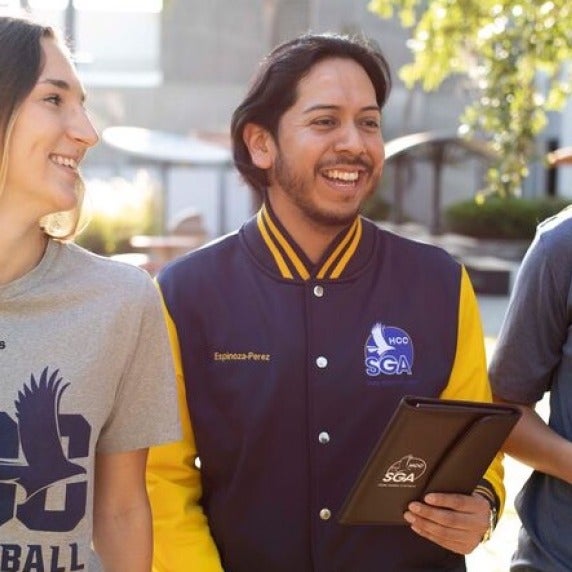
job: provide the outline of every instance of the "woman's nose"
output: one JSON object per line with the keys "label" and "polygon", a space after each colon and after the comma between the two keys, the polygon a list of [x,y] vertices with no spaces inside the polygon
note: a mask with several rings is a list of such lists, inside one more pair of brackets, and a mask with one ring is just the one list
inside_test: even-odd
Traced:
{"label": "woman's nose", "polygon": [[70,120],[69,133],[72,138],[77,141],[88,147],[94,146],[99,140],[99,136],[86,110],[83,107],[74,113]]}

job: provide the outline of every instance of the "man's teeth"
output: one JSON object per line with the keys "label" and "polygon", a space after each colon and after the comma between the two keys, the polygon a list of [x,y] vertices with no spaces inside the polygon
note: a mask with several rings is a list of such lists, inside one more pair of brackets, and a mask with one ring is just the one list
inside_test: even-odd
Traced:
{"label": "man's teeth", "polygon": [[78,164],[75,160],[71,158],[58,155],[51,155],[50,158],[52,161],[59,165],[65,166],[73,169],[77,169]]}
{"label": "man's teeth", "polygon": [[352,182],[356,181],[359,177],[359,173],[357,171],[351,172],[336,170],[330,170],[325,172],[325,175],[329,178],[334,179],[338,179],[344,181]]}

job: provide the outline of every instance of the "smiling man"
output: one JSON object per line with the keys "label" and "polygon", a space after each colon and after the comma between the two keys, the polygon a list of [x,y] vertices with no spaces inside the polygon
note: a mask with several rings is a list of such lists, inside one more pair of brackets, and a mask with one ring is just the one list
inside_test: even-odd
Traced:
{"label": "smiling man", "polygon": [[392,235],[360,216],[359,210],[378,182],[385,162],[380,115],[390,90],[390,71],[382,54],[362,40],[330,35],[306,35],[277,47],[263,62],[247,94],[234,113],[231,127],[235,165],[251,188],[261,195],[260,211],[239,230],[171,264],[159,276],[178,372],[180,403],[185,425],[185,441],[152,450],[148,467],[148,486],[154,514],[155,572],[211,571],[254,572],[343,572],[465,570],[464,556],[480,544],[504,498],[500,460],[495,460],[472,495],[434,494],[408,506],[401,526],[347,526],[338,523],[339,510],[356,477],[404,394],[490,402],[481,326],[475,297],[465,270],[444,251]]}

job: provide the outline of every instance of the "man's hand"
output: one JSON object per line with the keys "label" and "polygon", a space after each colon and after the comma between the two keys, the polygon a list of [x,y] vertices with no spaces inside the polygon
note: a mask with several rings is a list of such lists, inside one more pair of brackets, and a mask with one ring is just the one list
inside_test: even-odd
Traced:
{"label": "man's hand", "polygon": [[409,504],[408,509],[404,514],[405,520],[411,525],[411,529],[418,534],[453,552],[466,555],[470,553],[478,546],[489,526],[489,520],[491,509],[489,503],[483,496],[476,493],[469,495],[430,493],[425,496],[422,502],[413,502]]}

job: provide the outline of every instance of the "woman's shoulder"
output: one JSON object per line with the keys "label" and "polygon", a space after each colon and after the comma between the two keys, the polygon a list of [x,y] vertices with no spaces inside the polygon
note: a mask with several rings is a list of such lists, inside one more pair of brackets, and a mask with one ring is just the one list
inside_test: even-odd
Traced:
{"label": "woman's shoulder", "polygon": [[80,282],[87,281],[92,285],[99,284],[108,288],[112,288],[117,291],[124,288],[128,290],[149,288],[154,289],[151,277],[147,271],[132,264],[119,260],[93,253],[74,243],[61,243],[61,253],[64,260],[64,264],[69,265],[74,269],[73,273]]}

